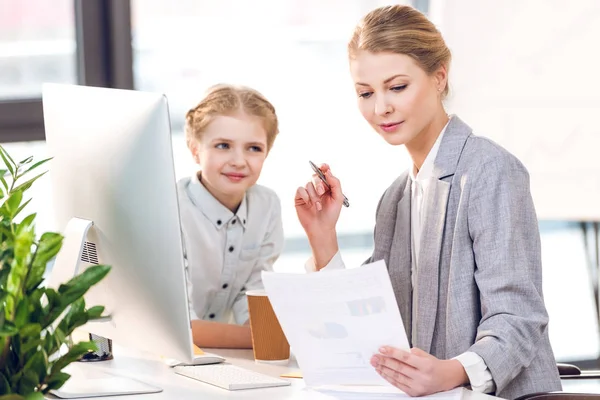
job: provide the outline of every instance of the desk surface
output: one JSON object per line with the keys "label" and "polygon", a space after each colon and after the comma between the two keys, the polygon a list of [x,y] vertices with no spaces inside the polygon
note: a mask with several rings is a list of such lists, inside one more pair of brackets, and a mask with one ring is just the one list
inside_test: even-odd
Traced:
{"label": "desk surface", "polygon": [[[290,378],[291,386],[283,387],[234,391],[229,391],[176,374],[162,361],[149,355],[135,352],[117,347],[114,353],[116,358],[110,361],[95,363],[77,363],[71,364],[70,368],[76,368],[74,377],[81,373],[108,372],[136,379],[154,386],[162,387],[163,391],[159,393],[142,395],[111,397],[97,397],[93,399],[108,399],[113,400],[124,398],[156,400],[171,399],[188,400],[211,399],[295,399],[331,400],[335,398],[318,392],[306,387],[302,379]],[[208,352],[217,354],[226,358],[230,363],[275,377],[285,373],[298,372],[298,367],[293,359],[288,366],[267,365],[255,363],[251,350],[237,350],[209,349]],[[463,400],[491,400],[497,398],[463,389]],[[56,399],[55,395],[47,398]]]}

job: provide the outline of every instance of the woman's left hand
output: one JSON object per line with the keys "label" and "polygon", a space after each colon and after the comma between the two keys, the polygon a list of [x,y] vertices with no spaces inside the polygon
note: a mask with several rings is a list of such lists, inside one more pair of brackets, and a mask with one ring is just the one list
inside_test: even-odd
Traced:
{"label": "woman's left hand", "polygon": [[456,360],[441,360],[417,348],[412,348],[410,352],[387,346],[380,348],[380,353],[373,356],[370,362],[381,376],[393,385],[411,396],[423,396],[452,389],[469,383],[468,377],[461,363]]}

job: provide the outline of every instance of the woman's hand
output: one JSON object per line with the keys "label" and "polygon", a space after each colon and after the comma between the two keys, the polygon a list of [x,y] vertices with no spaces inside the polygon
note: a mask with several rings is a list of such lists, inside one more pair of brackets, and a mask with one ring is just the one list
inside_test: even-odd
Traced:
{"label": "woman's hand", "polygon": [[324,174],[331,189],[329,189],[315,173],[312,177],[312,182],[308,182],[304,187],[299,187],[296,192],[295,199],[295,205],[298,217],[301,224],[309,237],[320,236],[324,233],[331,232],[335,232],[335,227],[338,220],[343,202],[343,198],[340,181],[336,177],[332,175],[330,168],[327,164],[323,164],[319,167]]}
{"label": "woman's hand", "polygon": [[335,229],[340,213],[344,199],[340,182],[331,172],[330,167],[326,164],[322,164],[319,168],[323,172],[330,187],[326,186],[315,173],[312,177],[312,181],[297,189],[295,197],[295,206],[299,220],[306,233],[312,248],[316,266],[319,270],[328,263],[338,250],[337,238]]}
{"label": "woman's hand", "polygon": [[381,376],[393,385],[411,396],[422,396],[449,390],[469,383],[468,377],[461,363],[456,360],[441,360],[417,348],[412,348],[410,352],[386,346],[380,349],[380,354],[372,356],[371,363]]}

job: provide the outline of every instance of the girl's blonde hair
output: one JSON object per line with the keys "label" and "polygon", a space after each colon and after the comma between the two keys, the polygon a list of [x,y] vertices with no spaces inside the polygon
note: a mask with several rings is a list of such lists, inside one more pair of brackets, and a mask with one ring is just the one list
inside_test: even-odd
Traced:
{"label": "girl's blonde hair", "polygon": [[214,118],[218,116],[230,116],[242,112],[250,116],[254,116],[261,119],[267,135],[267,151],[270,150],[278,133],[278,121],[274,106],[260,93],[253,89],[247,87],[227,84],[219,84],[209,88],[205,96],[196,107],[192,108],[186,113],[185,134],[188,147],[193,140],[201,141],[204,131]]}
{"label": "girl's blonde hair", "polygon": [[[356,27],[348,46],[349,57],[354,58],[360,50],[375,53],[387,52],[407,55],[414,59],[417,63],[427,74],[431,75],[443,65],[448,69],[451,59],[451,53],[440,33],[432,22],[427,19],[421,12],[409,6],[401,5],[379,7],[368,13]],[[443,96],[448,95],[448,83],[442,92]]]}

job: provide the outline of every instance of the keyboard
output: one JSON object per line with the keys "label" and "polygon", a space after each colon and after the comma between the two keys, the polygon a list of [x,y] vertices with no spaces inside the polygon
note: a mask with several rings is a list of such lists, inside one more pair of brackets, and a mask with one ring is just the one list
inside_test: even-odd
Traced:
{"label": "keyboard", "polygon": [[291,384],[289,381],[273,377],[226,363],[221,364],[186,366],[177,366],[173,368],[176,373],[181,375],[231,391],[236,390],[287,386]]}

